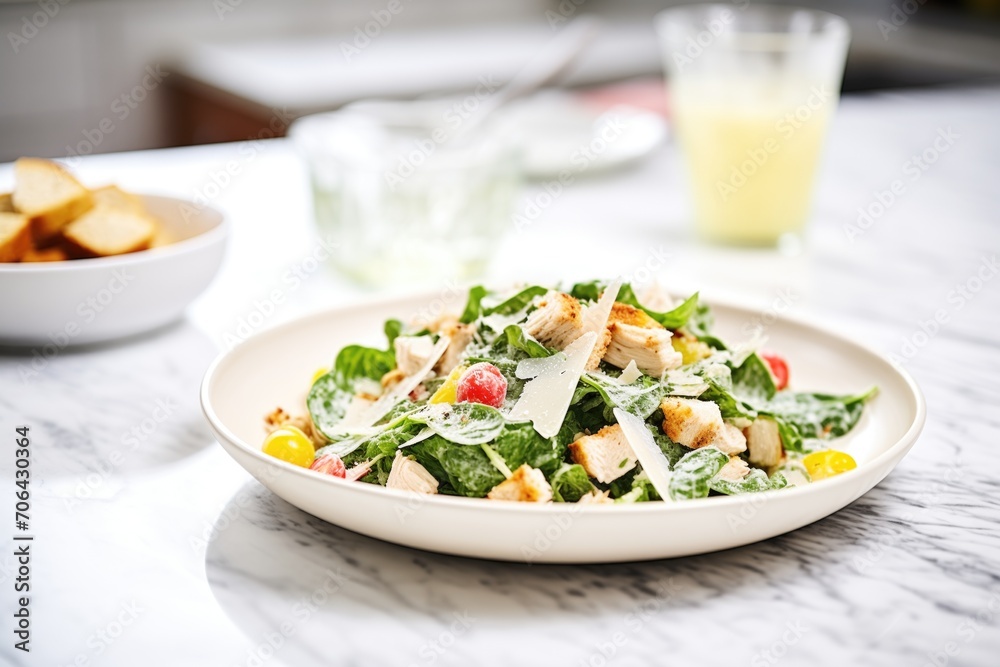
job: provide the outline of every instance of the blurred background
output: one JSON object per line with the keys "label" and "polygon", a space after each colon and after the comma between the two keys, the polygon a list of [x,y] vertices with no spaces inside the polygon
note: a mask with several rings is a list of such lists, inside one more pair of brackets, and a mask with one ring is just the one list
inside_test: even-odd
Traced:
{"label": "blurred background", "polygon": [[[475,89],[485,71],[500,81],[508,79],[567,21],[584,13],[604,18],[605,28],[565,81],[572,87],[598,86],[610,82],[635,82],[626,92],[630,103],[664,112],[660,55],[651,18],[672,3],[653,0],[501,0],[469,2],[454,0],[42,0],[31,2],[0,0],[0,23],[5,44],[0,51],[0,161],[27,155],[56,157],[282,136],[294,118],[372,97],[405,98]],[[796,0],[796,5],[829,10],[848,18],[853,34],[843,85],[846,94],[882,89],[984,83],[1000,79],[1000,0]]]}

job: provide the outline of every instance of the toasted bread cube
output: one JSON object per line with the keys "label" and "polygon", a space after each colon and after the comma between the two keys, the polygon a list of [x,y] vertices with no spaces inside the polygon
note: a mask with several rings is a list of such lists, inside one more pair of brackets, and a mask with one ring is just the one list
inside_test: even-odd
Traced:
{"label": "toasted bread cube", "polygon": [[749,460],[753,465],[765,468],[776,466],[781,462],[784,452],[777,422],[770,418],[758,417],[743,432],[746,438]]}
{"label": "toasted bread cube", "polygon": [[129,253],[149,248],[156,229],[155,223],[146,215],[101,206],[94,209],[67,225],[64,231],[64,238],[85,256],[108,256]]}
{"label": "toasted bread cube", "polygon": [[94,200],[95,206],[107,206],[113,208],[132,211],[136,213],[147,213],[142,198],[139,196],[125,191],[114,185],[108,185],[91,191]]}
{"label": "toasted bread cube", "polygon": [[386,488],[429,494],[436,494],[438,490],[438,482],[425,467],[418,462],[405,456],[402,452],[397,450],[386,484]]}
{"label": "toasted bread cube", "polygon": [[59,164],[47,160],[23,158],[15,162],[15,188],[12,195],[13,206],[19,212],[31,218],[34,238],[41,244],[51,240],[72,221],[93,208],[93,195]]}
{"label": "toasted bread cube", "polygon": [[529,502],[548,502],[552,500],[552,491],[550,486],[541,471],[523,463],[518,469],[513,472],[512,476],[492,489],[487,495],[487,499]]}
{"label": "toasted bread cube", "polygon": [[619,478],[634,468],[637,462],[635,454],[624,435],[620,425],[615,424],[604,427],[595,434],[582,436],[568,446],[571,457],[586,470],[588,475],[603,483],[609,483]]}
{"label": "toasted bread cube", "polygon": [[60,245],[56,245],[43,248],[39,248],[32,246],[22,258],[21,261],[25,263],[64,261],[71,259],[65,248]]}
{"label": "toasted bread cube", "polygon": [[0,195],[0,212],[15,213],[16,211],[13,205],[13,199],[11,193],[4,193]]}
{"label": "toasted bread cube", "polygon": [[693,449],[714,445],[727,454],[734,455],[746,450],[746,441],[739,429],[723,421],[718,405],[711,401],[674,397],[667,397],[661,403],[661,408],[664,414],[663,431],[672,441]]}
{"label": "toasted bread cube", "polygon": [[0,262],[15,262],[21,260],[31,248],[31,224],[29,218],[20,214],[8,212],[0,212]]}

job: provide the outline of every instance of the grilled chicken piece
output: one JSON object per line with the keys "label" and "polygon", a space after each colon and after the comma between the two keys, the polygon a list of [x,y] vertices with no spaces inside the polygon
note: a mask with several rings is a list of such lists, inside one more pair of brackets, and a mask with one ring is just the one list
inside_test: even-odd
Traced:
{"label": "grilled chicken piece", "polygon": [[556,291],[549,291],[537,304],[537,308],[528,316],[523,329],[542,344],[562,350],[580,336],[583,332],[583,308],[577,299],[567,294]]}
{"label": "grilled chicken piece", "polygon": [[487,499],[529,502],[548,502],[552,500],[552,491],[550,486],[541,471],[524,464],[513,472],[512,476],[492,489],[487,495]]}
{"label": "grilled chicken piece", "polygon": [[746,441],[750,463],[756,466],[766,468],[777,466],[781,462],[784,453],[781,439],[777,423],[772,419],[760,417],[743,431]]}
{"label": "grilled chicken piece", "polygon": [[580,504],[607,504],[614,505],[614,500],[609,495],[609,491],[599,491],[595,490],[580,497],[580,498],[577,502]]}
{"label": "grilled chicken piece", "polygon": [[675,397],[669,397],[662,400],[661,407],[664,414],[663,430],[672,441],[693,449],[714,445],[727,454],[734,455],[746,450],[746,441],[739,429],[723,421],[719,408],[714,402]]}
{"label": "grilled chicken piece", "polygon": [[595,434],[582,436],[568,446],[571,456],[575,462],[583,466],[589,476],[603,483],[609,483],[619,478],[635,467],[637,459],[620,426],[615,424],[603,428]]}
{"label": "grilled chicken piece", "polygon": [[[538,308],[530,314],[524,326],[525,332],[547,346],[562,350],[587,331],[587,307],[581,305],[577,299],[567,294],[555,291],[551,291],[538,302]],[[596,331],[597,339],[586,365],[586,370],[594,370],[598,367],[611,341],[611,332],[609,326]]]}
{"label": "grilled chicken piece", "polygon": [[278,429],[289,426],[295,427],[302,431],[316,446],[326,445],[327,440],[314,426],[311,417],[307,414],[293,416],[288,413],[281,407],[278,407],[265,417],[265,430],[269,434]]}
{"label": "grilled chicken piece", "polygon": [[398,370],[407,376],[417,372],[429,360],[434,348],[434,340],[429,336],[398,336],[394,342],[394,346]]}
{"label": "grilled chicken piece", "polygon": [[472,325],[460,323],[457,319],[453,321],[443,322],[437,331],[449,337],[450,342],[444,354],[435,366],[435,372],[439,375],[447,375],[460,364],[462,354],[475,335],[475,330]]}
{"label": "grilled chicken piece", "polygon": [[639,369],[650,376],[659,377],[666,371],[679,367],[683,361],[682,355],[675,351],[671,343],[672,333],[644,312],[627,304],[615,303],[609,321],[610,340],[603,361],[619,368],[625,368],[633,359]]}
{"label": "grilled chicken piece", "polygon": [[748,475],[750,471],[749,465],[742,459],[738,457],[732,457],[720,470],[715,477],[720,479],[732,482],[738,482]]}
{"label": "grilled chicken piece", "polygon": [[403,455],[401,451],[397,450],[386,484],[386,488],[402,490],[428,494],[436,494],[438,489],[438,481],[420,463]]}

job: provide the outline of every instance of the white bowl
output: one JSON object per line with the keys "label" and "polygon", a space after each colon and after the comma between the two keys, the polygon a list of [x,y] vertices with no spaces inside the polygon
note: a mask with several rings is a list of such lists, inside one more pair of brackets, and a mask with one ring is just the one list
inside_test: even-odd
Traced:
{"label": "white bowl", "polygon": [[[208,370],[201,389],[202,408],[221,445],[243,467],[278,496],[306,512],[353,531],[403,545],[450,554],[516,561],[567,563],[610,562],[684,556],[740,546],[789,532],[825,517],[852,502],[881,481],[913,445],[925,422],[925,404],[918,388],[906,372],[869,349],[803,321],[782,318],[768,327],[769,346],[789,359],[794,389],[850,394],[878,384],[880,391],[851,435],[837,441],[836,447],[850,452],[858,462],[858,469],[813,484],[770,492],[669,503],[657,502],[610,506],[520,503],[404,493],[365,483],[345,481],[294,466],[261,453],[264,415],[278,406],[301,413],[310,378],[318,367],[328,366],[339,348],[350,343],[385,344],[381,335],[383,320],[418,312],[433,301],[430,296],[318,313],[257,334],[219,357]],[[715,304],[716,330],[725,339],[741,341],[740,330],[760,314],[737,306]]]}
{"label": "white bowl", "polygon": [[164,246],[113,257],[34,263],[0,263],[0,344],[23,346],[53,346],[56,350],[72,345],[100,342],[148,331],[178,319],[188,304],[208,286],[220,267],[228,234],[228,226],[219,211],[179,199],[144,195],[143,200],[150,214],[157,218],[171,242]]}

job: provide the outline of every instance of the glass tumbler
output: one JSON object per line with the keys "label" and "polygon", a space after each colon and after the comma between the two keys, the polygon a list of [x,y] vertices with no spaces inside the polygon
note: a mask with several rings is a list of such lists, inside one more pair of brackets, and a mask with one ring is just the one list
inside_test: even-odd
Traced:
{"label": "glass tumbler", "polygon": [[293,125],[289,134],[307,163],[311,182],[315,220],[322,236],[334,238],[337,248],[334,266],[357,282],[371,286],[404,286],[473,278],[482,273],[509,221],[521,178],[517,152],[484,127],[461,136],[441,118],[427,118],[425,114],[408,116],[406,105],[394,104],[392,114],[350,109],[304,117]]}
{"label": "glass tumbler", "polygon": [[807,222],[817,169],[829,121],[836,108],[850,35],[846,20],[829,13],[790,7],[734,3],[681,6],[663,11],[655,19],[664,58],[676,131],[689,177],[698,235],[707,241],[735,245],[773,246],[798,240]]}

